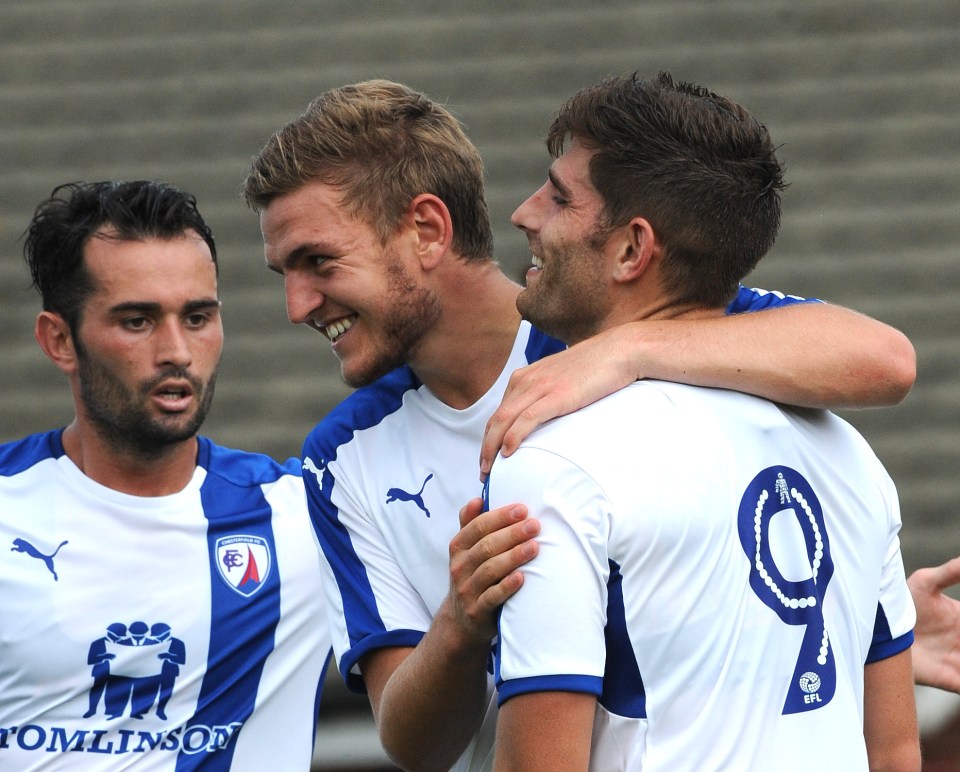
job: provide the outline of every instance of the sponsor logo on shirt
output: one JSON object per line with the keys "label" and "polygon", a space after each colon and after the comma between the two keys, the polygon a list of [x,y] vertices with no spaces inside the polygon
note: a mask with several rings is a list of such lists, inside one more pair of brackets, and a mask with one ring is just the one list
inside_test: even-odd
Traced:
{"label": "sponsor logo on shirt", "polygon": [[105,718],[96,719],[91,729],[35,723],[17,723],[0,727],[0,768],[4,768],[4,750],[54,754],[73,752],[114,755],[153,752],[184,753],[190,755],[216,752],[226,748],[243,724],[241,720],[217,725],[192,724],[157,730],[130,728],[130,723],[119,722],[117,728],[106,728],[106,722],[128,716],[133,719],[143,719],[151,714],[163,721],[167,721],[166,708],[182,665],[186,662],[186,647],[166,623],[147,624],[141,620],[128,624],[116,622],[107,625],[104,636],[90,643],[87,662],[92,668],[93,684],[88,695],[88,709],[81,718],[90,719],[102,713]]}
{"label": "sponsor logo on shirt", "polygon": [[30,724],[8,727],[0,726],[0,760],[4,750],[15,749],[48,753],[81,752],[113,755],[154,751],[183,752],[187,754],[212,753],[226,748],[233,737],[242,726],[242,722],[232,722],[228,724],[211,726],[196,724],[158,732],[119,729],[114,731],[105,729],[73,730],[61,727]]}
{"label": "sponsor logo on shirt", "polygon": [[102,699],[105,713],[108,719],[117,719],[124,715],[129,707],[130,718],[141,719],[155,707],[156,717],[167,720],[165,710],[182,665],[186,662],[186,650],[183,641],[173,636],[170,625],[158,622],[150,626],[142,621],[136,621],[128,625],[116,622],[107,626],[106,635],[93,641],[90,645],[87,662],[92,668],[93,685],[90,690],[88,710],[82,717],[89,718],[97,714]]}

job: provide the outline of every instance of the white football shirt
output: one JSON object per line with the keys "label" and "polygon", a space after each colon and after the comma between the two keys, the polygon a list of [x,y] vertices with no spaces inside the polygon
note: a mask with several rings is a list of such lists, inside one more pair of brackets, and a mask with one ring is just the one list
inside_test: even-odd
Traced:
{"label": "white football shirt", "polygon": [[862,726],[863,665],[909,647],[915,618],[899,550],[900,512],[894,485],[865,441],[846,423],[828,412],[791,410],[739,393],[645,380],[534,432],[510,458],[497,458],[488,481],[490,507],[523,500],[542,524],[539,555],[524,568],[525,585],[501,610],[496,669],[500,703],[518,694],[541,691],[582,691],[598,696],[591,769],[662,771],[754,770],[867,769]]}
{"label": "white football shirt", "polygon": [[[448,544],[459,529],[458,510],[471,498],[481,494],[477,459],[486,422],[499,405],[512,372],[564,347],[525,322],[521,324],[512,351],[498,380],[478,402],[461,411],[442,403],[420,383],[409,367],[403,367],[354,393],[327,415],[309,435],[304,446],[304,478],[311,518],[335,579],[327,583],[335,656],[348,688],[364,691],[357,662],[367,653],[378,648],[415,646],[420,642],[449,588]],[[470,772],[491,768],[496,716],[496,699],[490,656],[489,707],[482,727],[452,770]],[[738,313],[808,301],[775,293],[742,288],[727,312]]]}
{"label": "white football shirt", "polygon": [[0,447],[0,770],[124,769],[130,764],[143,771],[309,769],[321,684],[331,645],[321,589],[321,561],[309,524],[298,462],[281,466],[265,456],[226,449],[200,437],[196,474],[182,492],[151,499],[119,493],[88,479],[64,453],[59,429]]}

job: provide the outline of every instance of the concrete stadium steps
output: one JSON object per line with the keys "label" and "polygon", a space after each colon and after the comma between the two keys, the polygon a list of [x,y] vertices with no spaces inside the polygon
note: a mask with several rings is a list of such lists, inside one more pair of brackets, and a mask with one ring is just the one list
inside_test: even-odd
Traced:
{"label": "concrete stadium steps", "polygon": [[[957,0],[894,4],[880,0],[796,3],[788,0],[602,0],[585,5],[581,0],[430,0],[386,3],[351,0],[157,0],[141,3],[113,0],[5,0],[0,28],[0,327],[0,441],[66,421],[72,412],[62,378],[36,348],[31,329],[39,303],[30,290],[18,240],[36,204],[57,184],[71,180],[158,178],[194,192],[217,237],[227,341],[215,405],[206,429],[218,440],[284,457],[296,453],[311,424],[348,392],[322,337],[286,323],[281,282],[264,269],[257,217],[240,201],[239,188],[250,160],[272,131],[301,113],[311,98],[331,86],[379,76],[402,80],[450,106],[484,155],[497,254],[510,276],[520,277],[530,261],[525,240],[507,221],[514,208],[542,183],[549,161],[541,139],[556,107],[576,89],[612,72],[667,70],[739,100],[768,124],[788,167],[781,237],[748,283],[824,298],[875,316],[905,331],[917,348],[919,376],[912,394],[896,409],[842,413],[866,435],[898,484],[906,523],[902,538],[909,568],[960,553],[960,266],[960,35]],[[361,706],[334,686],[332,700],[339,705]]]}

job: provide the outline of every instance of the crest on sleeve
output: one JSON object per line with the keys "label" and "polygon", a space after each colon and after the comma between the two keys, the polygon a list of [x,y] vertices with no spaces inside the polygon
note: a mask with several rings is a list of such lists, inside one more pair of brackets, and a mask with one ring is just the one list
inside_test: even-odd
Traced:
{"label": "crest on sleeve", "polygon": [[246,597],[254,595],[263,585],[269,575],[272,565],[271,552],[267,541],[260,537],[249,535],[229,535],[216,540],[216,560],[220,576],[231,589]]}

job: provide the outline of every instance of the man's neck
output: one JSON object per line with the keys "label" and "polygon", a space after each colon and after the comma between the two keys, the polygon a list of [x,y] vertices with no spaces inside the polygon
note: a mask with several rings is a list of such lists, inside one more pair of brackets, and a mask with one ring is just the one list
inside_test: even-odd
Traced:
{"label": "man's neck", "polygon": [[439,400],[456,409],[467,408],[481,398],[496,381],[505,366],[513,347],[520,321],[515,301],[520,287],[505,277],[494,262],[475,264],[460,262],[446,279],[443,289],[443,314],[437,326],[414,354],[409,363],[416,375]]}
{"label": "man's neck", "polygon": [[125,494],[146,497],[155,497],[174,494],[184,489],[193,477],[196,468],[198,444],[196,437],[169,446],[156,455],[138,454],[113,448],[102,439],[92,427],[76,420],[64,430],[62,441],[66,454],[87,477],[104,486]]}

